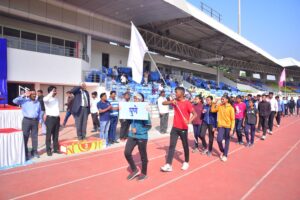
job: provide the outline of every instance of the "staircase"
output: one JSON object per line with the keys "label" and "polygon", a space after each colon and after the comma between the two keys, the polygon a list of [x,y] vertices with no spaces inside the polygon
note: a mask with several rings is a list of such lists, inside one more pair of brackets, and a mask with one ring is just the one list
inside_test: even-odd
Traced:
{"label": "staircase", "polygon": [[[157,105],[150,105],[151,110],[150,115],[151,113],[151,118],[159,118],[159,114],[158,107]],[[174,116],[174,110],[172,109],[170,109],[169,116]]]}

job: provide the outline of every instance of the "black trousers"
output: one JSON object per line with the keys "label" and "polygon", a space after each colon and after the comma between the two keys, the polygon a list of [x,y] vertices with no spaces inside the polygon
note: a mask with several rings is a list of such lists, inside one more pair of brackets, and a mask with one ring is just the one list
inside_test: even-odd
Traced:
{"label": "black trousers", "polygon": [[269,123],[268,121],[269,129],[271,132],[273,130],[274,120],[276,113],[275,111],[272,111],[269,117]]}
{"label": "black trousers", "polygon": [[289,108],[287,104],[284,105],[285,111],[285,115],[288,115],[288,112]]}
{"label": "black trousers", "polygon": [[260,120],[263,132],[263,135],[266,135],[267,130],[268,126],[268,122],[269,116],[259,116],[260,118]]}
{"label": "black trousers", "polygon": [[25,152],[26,157],[28,157],[28,143],[29,137],[31,134],[32,146],[32,153],[37,153],[38,143],[38,120],[28,119],[27,118],[23,118],[22,123],[22,128],[24,140]]}
{"label": "black trousers", "polygon": [[97,130],[100,126],[99,118],[98,117],[98,113],[91,113],[92,119],[94,130]]}
{"label": "black trousers", "polygon": [[209,142],[208,149],[211,153],[213,145],[214,137],[213,125],[211,124],[207,124],[207,123],[203,121],[201,128],[200,137],[202,141],[202,144],[205,149],[207,149],[207,143],[205,138],[207,130],[208,130],[209,136]]}
{"label": "black trousers", "polygon": [[58,139],[59,135],[60,121],[60,117],[56,117],[48,116],[47,115],[45,123],[46,125],[46,148],[47,152],[50,152],[51,150],[51,139],[52,137],[53,145],[53,149],[54,151],[58,151],[59,149]]}
{"label": "black trousers", "polygon": [[279,126],[281,122],[282,112],[283,111],[280,111],[277,113],[276,120],[276,121]]}
{"label": "black trousers", "polygon": [[78,140],[79,139],[82,139],[86,137],[86,133],[87,123],[89,111],[87,107],[81,107],[79,113],[76,115],[74,115],[76,127]]}
{"label": "black trousers", "polygon": [[121,119],[120,122],[121,125],[120,130],[120,139],[124,139],[128,138],[128,136],[130,125],[130,121],[128,120]]}
{"label": "black trousers", "polygon": [[189,162],[189,154],[188,139],[187,130],[181,129],[180,129],[173,127],[170,134],[170,142],[167,159],[167,163],[171,165],[173,160],[174,155],[177,142],[178,138],[179,137],[180,137],[184,149],[185,161],[185,162]]}
{"label": "black trousers", "polygon": [[147,140],[143,139],[137,139],[129,137],[126,143],[124,154],[126,159],[129,164],[132,171],[138,170],[132,156],[132,153],[136,145],[138,148],[140,155],[142,163],[142,174],[147,175],[147,167],[148,163],[147,150]]}

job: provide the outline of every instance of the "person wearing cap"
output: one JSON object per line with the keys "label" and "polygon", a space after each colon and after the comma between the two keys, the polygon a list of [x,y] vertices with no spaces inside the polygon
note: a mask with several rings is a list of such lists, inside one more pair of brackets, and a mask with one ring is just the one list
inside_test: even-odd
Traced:
{"label": "person wearing cap", "polygon": [[[128,139],[126,143],[124,154],[132,172],[128,175],[127,180],[131,180],[138,176],[138,180],[141,181],[146,179],[147,177],[147,169],[148,163],[147,148],[148,136],[148,132],[151,128],[151,122],[149,112],[148,114],[148,120],[132,120],[130,121],[131,127],[130,126],[131,131],[129,132]],[[137,146],[141,157],[142,165],[142,169],[140,175],[132,156],[133,149]],[[135,93],[134,96],[134,102],[144,102],[144,98],[143,94],[139,93]]]}
{"label": "person wearing cap", "polygon": [[268,126],[269,130],[268,128],[268,133],[271,134],[273,133],[274,120],[276,115],[278,111],[278,101],[275,99],[274,94],[273,92],[269,92],[269,96],[268,101],[270,102],[271,108],[271,112],[269,117]]}
{"label": "person wearing cap", "polygon": [[[212,106],[211,111],[217,113],[218,132],[217,139],[218,145],[220,150],[222,154],[220,156],[221,161],[226,162],[228,157],[230,139],[230,135],[233,133],[235,125],[235,116],[234,109],[229,102],[229,97],[224,95],[221,99],[221,104],[216,104]],[[225,141],[225,146],[224,148],[223,141],[224,139]]]}
{"label": "person wearing cap", "polygon": [[163,102],[167,101],[165,91],[161,91],[160,94],[160,96],[157,101],[158,101],[158,107],[160,119],[160,133],[164,134],[167,133],[168,124],[169,112],[169,106],[167,105],[163,105]]}
{"label": "person wearing cap", "polygon": [[266,139],[266,135],[268,126],[268,121],[271,111],[271,105],[267,100],[267,95],[265,94],[262,95],[262,100],[258,105],[258,110],[259,114],[260,122],[262,126],[263,132],[263,137],[262,135],[261,139],[264,140]]}
{"label": "person wearing cap", "polygon": [[[235,117],[235,130],[237,134],[238,144],[242,145],[243,143],[242,129],[244,117],[245,117],[245,113],[247,108],[246,104],[244,102],[243,103],[240,95],[239,94],[236,98],[236,103],[234,103]],[[248,108],[250,107],[249,104],[250,99],[247,100],[248,104]]]}
{"label": "person wearing cap", "polygon": [[[197,117],[197,115],[191,103],[186,99],[184,95],[186,90],[182,87],[176,87],[175,91],[176,97],[176,99],[174,100],[167,101],[163,102],[163,105],[171,105],[174,107],[174,111],[173,126],[170,135],[170,143],[167,157],[165,165],[161,167],[161,171],[166,172],[171,172],[172,170],[172,163],[178,138],[179,137],[181,139],[184,151],[184,154],[185,160],[183,164],[181,169],[186,171],[189,167],[189,156],[188,137],[187,132],[188,134],[188,124],[191,124],[193,120]],[[192,118],[191,116],[192,113]]]}

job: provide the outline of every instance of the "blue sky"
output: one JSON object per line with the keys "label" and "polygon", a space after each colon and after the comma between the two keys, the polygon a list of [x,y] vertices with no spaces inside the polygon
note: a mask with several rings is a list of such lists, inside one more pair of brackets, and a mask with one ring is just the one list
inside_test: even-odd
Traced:
{"label": "blue sky", "polygon": [[[242,28],[241,32],[243,37],[252,42],[276,58],[292,57],[300,61],[300,0],[241,0],[241,15]],[[238,0],[187,0],[197,7],[200,7],[200,3],[201,1],[211,7],[222,15],[222,19],[221,23],[233,30],[237,32],[238,22]]]}

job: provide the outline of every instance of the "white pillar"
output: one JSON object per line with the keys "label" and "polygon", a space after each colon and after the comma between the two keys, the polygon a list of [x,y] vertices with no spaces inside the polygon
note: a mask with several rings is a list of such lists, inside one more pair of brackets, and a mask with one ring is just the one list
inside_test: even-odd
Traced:
{"label": "white pillar", "polygon": [[91,35],[87,35],[87,53],[89,60],[89,65],[91,68],[90,64],[91,66],[92,52],[92,40]]}

